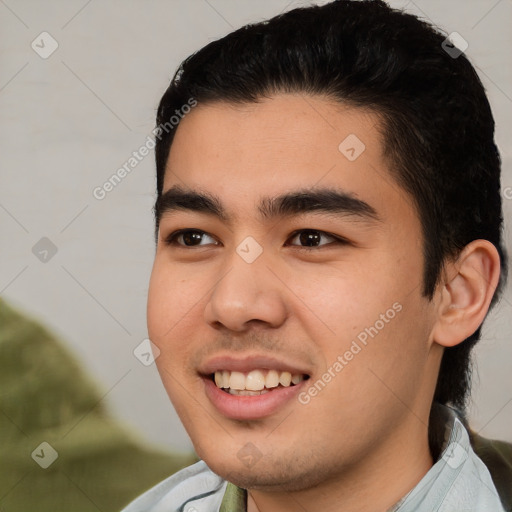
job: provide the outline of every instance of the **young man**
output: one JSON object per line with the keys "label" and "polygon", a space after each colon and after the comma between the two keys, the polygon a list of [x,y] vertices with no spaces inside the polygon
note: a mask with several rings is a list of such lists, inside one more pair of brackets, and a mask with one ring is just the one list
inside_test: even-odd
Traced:
{"label": "young man", "polygon": [[[340,0],[326,5],[293,10],[272,20],[243,28],[213,42],[184,61],[162,99],[158,111],[156,228],[157,249],[148,298],[149,336],[160,352],[157,363],[162,380],[202,462],[183,470],[133,502],[126,511],[253,512],[324,511],[502,511],[510,505],[511,476],[496,449],[471,433],[463,415],[469,389],[469,354],[480,335],[480,327],[505,277],[505,257],[501,242],[500,158],[493,140],[494,122],[482,85],[468,59],[432,27],[379,1]],[[486,466],[471,445],[485,444]]]}

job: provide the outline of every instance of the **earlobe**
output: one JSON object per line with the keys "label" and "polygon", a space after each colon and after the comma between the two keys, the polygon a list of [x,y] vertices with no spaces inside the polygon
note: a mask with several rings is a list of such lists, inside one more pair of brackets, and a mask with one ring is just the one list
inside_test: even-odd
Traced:
{"label": "earlobe", "polygon": [[487,313],[499,280],[500,270],[500,260],[498,252],[494,245],[486,240],[475,240],[466,246],[455,261],[446,264],[443,280],[440,284],[438,315],[433,330],[433,341],[445,347],[451,347],[460,343],[473,334],[482,323]]}

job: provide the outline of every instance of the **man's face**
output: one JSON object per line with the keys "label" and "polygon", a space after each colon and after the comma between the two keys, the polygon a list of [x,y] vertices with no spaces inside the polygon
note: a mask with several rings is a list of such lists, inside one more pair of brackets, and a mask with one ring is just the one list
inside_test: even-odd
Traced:
{"label": "man's face", "polygon": [[[179,125],[169,156],[164,184],[165,200],[148,300],[149,336],[162,352],[156,361],[165,387],[200,457],[217,473],[245,488],[297,490],[354,470],[364,459],[389,457],[403,446],[405,436],[426,440],[429,410],[441,354],[430,335],[435,319],[435,303],[422,298],[423,246],[420,224],[410,197],[395,183],[384,160],[376,116],[360,109],[346,108],[320,97],[283,94],[252,104],[234,106],[224,103],[197,106]],[[217,202],[204,201],[194,195],[206,195]]]}

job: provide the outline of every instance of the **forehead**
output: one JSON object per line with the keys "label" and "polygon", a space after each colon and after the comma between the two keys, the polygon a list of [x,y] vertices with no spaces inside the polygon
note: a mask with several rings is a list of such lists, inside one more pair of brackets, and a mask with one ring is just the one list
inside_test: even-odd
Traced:
{"label": "forehead", "polygon": [[282,94],[253,103],[235,104],[221,102],[197,105],[180,123],[170,150],[164,181],[164,191],[176,185],[211,192],[226,202],[227,207],[240,212],[252,205],[258,204],[261,197],[272,197],[292,190],[321,187],[342,190],[371,204],[377,210],[387,202],[387,210],[400,202],[409,204],[409,196],[393,179],[383,155],[383,146],[378,115],[360,108],[351,107],[323,97],[294,94]]}

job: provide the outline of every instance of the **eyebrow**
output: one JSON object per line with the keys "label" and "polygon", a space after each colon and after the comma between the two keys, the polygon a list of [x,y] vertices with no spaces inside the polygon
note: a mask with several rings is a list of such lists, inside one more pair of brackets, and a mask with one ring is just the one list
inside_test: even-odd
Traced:
{"label": "eyebrow", "polygon": [[[381,221],[380,217],[372,206],[348,192],[327,188],[319,189],[303,189],[286,193],[275,197],[265,197],[261,199],[258,210],[261,217],[268,220],[313,212],[322,212],[342,216],[352,216],[362,220],[373,222]],[[154,210],[158,223],[163,215],[177,211],[192,211],[213,216],[229,224],[233,222],[233,218],[226,210],[218,197],[207,192],[184,188],[180,186],[174,186],[167,190],[157,199]]]}

